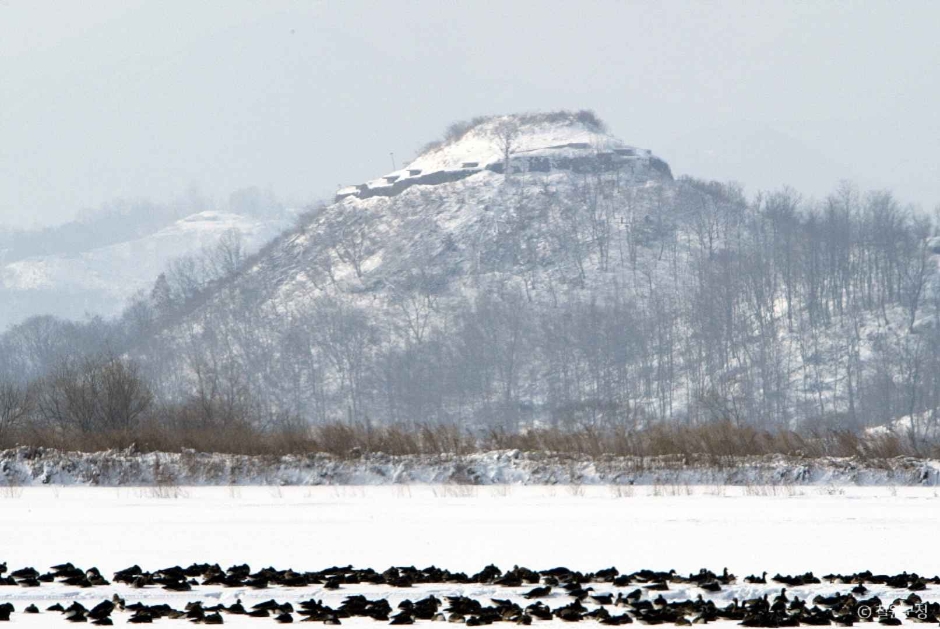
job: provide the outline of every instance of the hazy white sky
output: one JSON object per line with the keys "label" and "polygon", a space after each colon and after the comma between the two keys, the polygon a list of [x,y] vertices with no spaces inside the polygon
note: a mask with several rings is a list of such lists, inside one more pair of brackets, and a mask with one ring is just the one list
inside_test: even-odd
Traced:
{"label": "hazy white sky", "polygon": [[940,2],[657,2],[515,1],[256,2],[0,0],[0,223],[25,225],[59,222],[118,197],[168,200],[194,186],[216,198],[250,185],[269,187],[280,197],[298,204],[331,194],[338,184],[355,183],[390,170],[389,151],[401,162],[451,122],[481,114],[564,108],[593,108],[622,140],[655,150],[677,173],[742,182],[750,192],[790,184],[811,195],[821,195],[846,178],[865,188],[892,188],[900,198],[931,209],[940,203],[940,36]]}

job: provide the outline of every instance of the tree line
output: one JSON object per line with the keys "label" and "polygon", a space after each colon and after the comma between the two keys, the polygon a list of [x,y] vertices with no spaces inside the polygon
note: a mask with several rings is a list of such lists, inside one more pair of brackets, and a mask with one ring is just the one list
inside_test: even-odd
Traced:
{"label": "tree line", "polygon": [[[312,209],[296,227],[252,258],[245,258],[232,238],[201,258],[179,261],[118,320],[75,323],[40,316],[12,328],[0,339],[0,376],[7,398],[29,395],[31,410],[0,413],[0,427],[31,418],[60,430],[92,431],[137,421],[157,409],[207,431],[230,425],[297,427],[345,424],[368,426],[457,426],[482,430],[641,430],[657,425],[694,426],[717,421],[769,430],[857,430],[905,416],[918,418],[906,438],[922,442],[932,433],[940,400],[940,313],[934,220],[900,204],[889,192],[862,193],[845,184],[821,201],[807,200],[790,188],[748,199],[738,186],[685,178],[671,184],[639,187],[617,173],[569,174],[549,180],[517,172],[459,241],[428,217],[428,209],[448,203],[448,191],[420,191],[383,201],[375,210],[337,205]],[[401,264],[375,268],[367,263],[392,244],[380,234],[389,214],[415,222],[421,241]],[[280,303],[270,269],[286,269],[310,278],[302,306]],[[104,391],[115,404],[89,402]]]}

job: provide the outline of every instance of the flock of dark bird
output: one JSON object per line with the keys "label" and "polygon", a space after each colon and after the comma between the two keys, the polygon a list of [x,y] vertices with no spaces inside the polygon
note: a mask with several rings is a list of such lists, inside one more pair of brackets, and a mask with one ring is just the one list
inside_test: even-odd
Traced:
{"label": "flock of dark bird", "polygon": [[[743,579],[744,584],[782,586],[776,596],[766,594],[720,606],[706,597],[707,593],[721,592],[738,581],[727,569],[718,574],[705,569],[685,577],[671,571],[642,570],[624,575],[614,567],[587,574],[561,567],[538,571],[518,566],[506,572],[492,565],[472,575],[435,568],[393,567],[383,572],[346,566],[311,572],[267,568],[252,572],[248,565],[236,565],[224,570],[217,564],[194,564],[186,568],[175,566],[148,573],[136,565],[114,573],[112,580],[131,589],[154,588],[184,593],[205,585],[260,590],[270,587],[293,588],[317,586],[325,590],[338,590],[359,584],[383,585],[398,588],[428,585],[488,585],[525,590],[506,592],[525,603],[502,597],[482,601],[462,595],[438,598],[432,594],[418,600],[403,599],[395,608],[384,597],[372,600],[361,594],[350,594],[335,608],[313,598],[293,604],[273,599],[249,606],[239,601],[230,605],[190,602],[181,610],[166,604],[128,603],[116,594],[89,609],[76,601],[65,607],[57,603],[41,611],[34,603],[22,609],[24,615],[57,612],[67,621],[112,626],[114,611],[129,613],[126,621],[132,624],[151,623],[157,619],[185,619],[198,624],[223,624],[227,615],[270,618],[279,623],[302,621],[339,625],[345,619],[361,617],[396,625],[412,624],[420,620],[456,622],[475,627],[504,621],[524,625],[555,619],[570,622],[593,620],[609,626],[634,623],[687,625],[729,620],[748,627],[783,627],[874,622],[889,625],[903,624],[893,608],[912,621],[940,623],[940,603],[925,603],[917,592],[940,583],[940,577],[925,577],[912,573],[889,575],[864,572],[816,577],[811,573],[792,576],[751,575]],[[84,589],[112,585],[96,568],[85,570],[66,562],[42,573],[30,566],[7,573],[7,565],[0,562],[0,586],[38,587],[51,582]],[[787,588],[825,584],[844,586],[844,590],[806,600],[787,594]],[[668,600],[663,594],[674,586],[701,590],[693,600]],[[899,595],[887,600],[869,595],[867,584],[897,590]],[[16,611],[12,603],[0,603],[0,621],[8,621]],[[559,603],[553,607],[541,599]]]}

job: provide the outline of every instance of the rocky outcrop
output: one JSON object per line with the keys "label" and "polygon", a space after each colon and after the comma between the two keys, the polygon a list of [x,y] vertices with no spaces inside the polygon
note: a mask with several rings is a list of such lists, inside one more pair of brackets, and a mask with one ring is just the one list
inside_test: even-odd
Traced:
{"label": "rocky outcrop", "polygon": [[[571,146],[553,147],[540,151],[539,155],[515,155],[511,157],[510,164],[513,172],[537,173],[549,173],[553,171],[568,171],[579,174],[584,174],[623,171],[633,178],[640,179],[673,181],[671,169],[665,161],[650,155],[637,155],[634,149],[595,152],[588,147],[583,148],[579,145],[576,150],[585,154],[572,155]],[[389,185],[376,185],[362,184],[341,190],[335,195],[335,202],[350,197],[365,199],[378,196],[392,197],[415,185],[440,185],[465,179],[484,170],[504,175],[505,165],[504,161],[494,161],[481,168],[477,162],[467,162],[466,167],[458,170],[441,171],[411,176],[388,176],[383,178]],[[551,152],[560,148],[569,149],[554,156]],[[415,169],[406,172],[422,172]]]}
{"label": "rocky outcrop", "polygon": [[357,185],[354,190],[340,191],[335,198],[336,202],[348,197],[363,199],[380,196],[388,197],[395,196],[414,185],[437,185],[459,181],[479,172],[479,168],[451,171],[441,171],[410,177],[404,179],[398,178],[389,185],[371,187],[366,184]]}
{"label": "rocky outcrop", "polygon": [[671,181],[673,177],[668,165],[648,150],[629,146],[607,133],[602,124],[593,117],[564,112],[546,115],[522,115],[483,118],[468,126],[445,143],[436,143],[402,170],[393,172],[373,181],[340,189],[335,196],[336,202],[348,198],[393,197],[415,185],[440,185],[454,182],[484,171],[503,175],[505,164],[498,136],[500,124],[514,126],[510,161],[513,172],[539,173],[547,174],[557,170],[583,174],[622,171],[639,183],[651,180]]}

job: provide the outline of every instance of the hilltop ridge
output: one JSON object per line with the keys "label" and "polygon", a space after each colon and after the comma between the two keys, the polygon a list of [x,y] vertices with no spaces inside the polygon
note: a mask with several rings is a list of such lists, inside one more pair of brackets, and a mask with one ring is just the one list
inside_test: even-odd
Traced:
{"label": "hilltop ridge", "polygon": [[672,175],[667,163],[652,154],[652,150],[633,147],[607,132],[606,126],[590,111],[568,112],[562,111],[542,114],[523,114],[481,117],[451,126],[444,140],[430,143],[417,157],[402,168],[361,184],[341,188],[335,196],[336,202],[348,197],[364,199],[375,196],[393,196],[414,185],[436,185],[460,180],[485,171],[505,174],[507,152],[510,170],[519,173],[539,172],[546,173],[556,170],[590,173],[618,171],[637,179],[642,177],[671,180]]}

